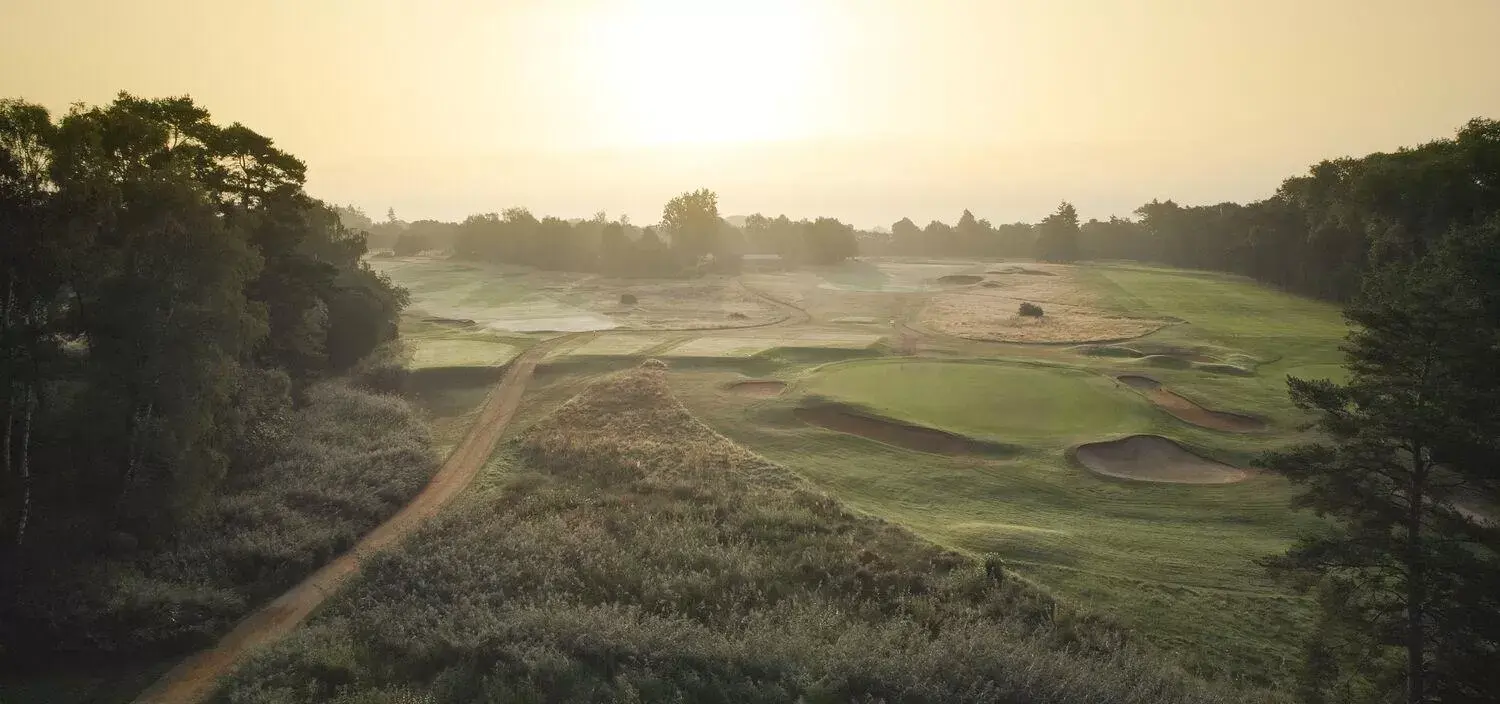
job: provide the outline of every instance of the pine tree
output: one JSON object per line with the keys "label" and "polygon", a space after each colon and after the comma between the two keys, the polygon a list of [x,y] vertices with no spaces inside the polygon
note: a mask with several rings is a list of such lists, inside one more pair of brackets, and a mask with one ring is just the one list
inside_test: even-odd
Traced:
{"label": "pine tree", "polygon": [[1071,262],[1077,260],[1079,250],[1078,243],[1080,228],[1077,212],[1073,205],[1065,201],[1059,205],[1057,210],[1042,221],[1038,227],[1037,252],[1038,259],[1054,262]]}
{"label": "pine tree", "polygon": [[1500,456],[1500,376],[1495,363],[1500,350],[1500,220],[1482,228],[1451,233],[1438,249],[1414,263],[1391,266],[1369,274],[1363,296],[1345,313],[1354,328],[1345,347],[1348,381],[1288,379],[1292,398],[1299,407],[1315,412],[1327,440],[1268,455],[1265,463],[1306,489],[1296,503],[1337,520],[1329,533],[1304,537],[1292,550],[1268,564],[1346,596],[1336,608],[1377,642],[1403,652],[1406,702],[1482,701],[1494,695],[1494,664],[1500,660],[1500,546],[1496,526],[1460,508],[1472,497],[1496,498],[1496,469]]}

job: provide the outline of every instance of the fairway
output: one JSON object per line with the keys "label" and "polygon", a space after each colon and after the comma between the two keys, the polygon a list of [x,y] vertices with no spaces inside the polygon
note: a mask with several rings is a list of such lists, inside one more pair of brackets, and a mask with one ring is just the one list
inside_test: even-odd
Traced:
{"label": "fairway", "polygon": [[1121,391],[1111,380],[1073,369],[1035,365],[924,361],[880,361],[834,365],[810,377],[805,384],[806,392],[869,408],[896,419],[1003,442],[1041,442],[1052,445],[1144,430],[1150,425],[1144,414],[1151,410],[1138,399]]}
{"label": "fairway", "polygon": [[520,353],[516,347],[507,344],[482,340],[426,338],[414,341],[415,348],[411,365],[412,369],[421,369],[451,367],[499,366],[504,364]]}

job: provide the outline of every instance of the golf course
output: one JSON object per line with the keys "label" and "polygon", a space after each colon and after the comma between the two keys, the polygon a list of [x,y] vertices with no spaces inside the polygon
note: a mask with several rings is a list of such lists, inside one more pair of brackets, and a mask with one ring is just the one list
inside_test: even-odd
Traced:
{"label": "golf course", "polygon": [[[462,266],[438,259],[376,258],[371,262],[413,293],[402,330],[419,363],[414,379],[450,377],[460,368],[502,365],[519,350],[565,336],[542,361],[510,433],[518,433],[595,382],[650,359],[662,360],[664,381],[686,410],[708,427],[859,513],[888,521],[941,548],[996,561],[1043,594],[1126,629],[1196,677],[1272,690],[1295,671],[1312,604],[1269,578],[1256,561],[1284,550],[1319,519],[1287,508],[1293,492],[1286,479],[1254,467],[1258,455],[1305,438],[1308,419],[1287,400],[1286,376],[1340,378],[1338,344],[1347,331],[1337,308],[1228,275],[1109,263],[1067,266],[1014,262],[867,259],[827,268],[680,282],[620,280]],[[508,464],[495,461],[482,472],[479,484],[502,482]],[[1023,300],[1045,308],[1040,319],[1024,319],[1013,312]],[[463,392],[462,384],[431,395],[430,405]],[[635,295],[636,305],[619,305],[621,293]]]}

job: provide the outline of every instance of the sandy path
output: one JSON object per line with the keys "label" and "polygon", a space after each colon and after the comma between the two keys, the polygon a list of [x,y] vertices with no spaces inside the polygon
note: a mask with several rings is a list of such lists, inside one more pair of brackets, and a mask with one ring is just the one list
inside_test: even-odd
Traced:
{"label": "sandy path", "polygon": [[176,704],[201,702],[210,694],[218,678],[231,671],[248,652],[286,636],[358,569],[362,559],[393,543],[434,514],[470,483],[492,452],[519,405],[535,366],[550,350],[572,336],[563,336],[538,344],[515,359],[499,383],[493,388],[468,434],[426,486],[408,505],[362,538],[350,551],[335,559],[268,604],[243,619],[211,649],[194,654],[178,664],[136,699],[136,704]]}

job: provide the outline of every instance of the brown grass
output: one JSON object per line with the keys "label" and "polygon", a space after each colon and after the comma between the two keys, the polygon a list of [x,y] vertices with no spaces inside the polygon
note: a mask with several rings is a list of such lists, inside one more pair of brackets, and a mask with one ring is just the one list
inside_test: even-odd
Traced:
{"label": "brown grass", "polygon": [[[986,281],[983,287],[939,294],[932,298],[919,317],[922,324],[939,333],[975,340],[1024,343],[1080,343],[1130,339],[1148,334],[1166,326],[1166,321],[1110,314],[1099,308],[1104,302],[1100,295],[1080,281],[1071,267],[1037,267],[1022,270],[1019,266],[996,270],[1006,273]],[[1022,302],[1041,304],[1046,314],[1039,318],[1019,316],[1017,312]]]}
{"label": "brown grass", "polygon": [[1080,343],[1130,339],[1148,334],[1166,326],[1166,321],[1110,315],[1094,309],[1055,303],[1045,303],[1045,315],[1038,318],[1020,316],[1016,311],[1022,301],[1040,301],[1045,299],[1035,298],[1025,299],[971,292],[937,295],[922,313],[921,320],[924,325],[938,332],[963,338],[986,341],[1029,343]]}

